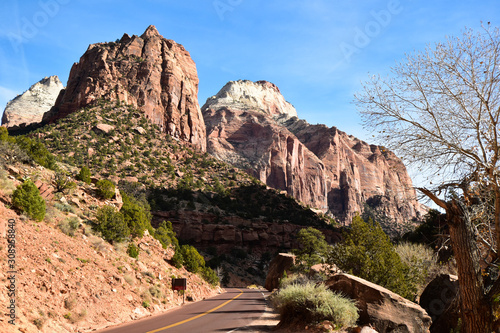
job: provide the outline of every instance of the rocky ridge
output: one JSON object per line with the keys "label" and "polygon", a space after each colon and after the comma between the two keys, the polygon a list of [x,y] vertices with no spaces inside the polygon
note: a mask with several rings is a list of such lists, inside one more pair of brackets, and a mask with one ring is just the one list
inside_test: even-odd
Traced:
{"label": "rocky ridge", "polygon": [[175,138],[191,143],[200,149],[205,151],[205,127],[198,103],[198,78],[195,64],[183,46],[160,35],[154,26],[149,26],[141,36],[124,34],[122,38],[114,42],[92,44],[71,70],[66,89],[61,92],[53,108],[43,116],[43,123],[51,123],[101,99],[120,102],[133,106],[141,110],[151,122],[159,126],[162,131]]}
{"label": "rocky ridge", "polygon": [[[231,81],[216,95],[208,99],[202,109],[207,129],[207,148],[208,152],[245,170],[269,186],[282,190],[301,201],[324,212],[328,212],[341,222],[348,224],[356,212],[362,212],[367,201],[376,209],[382,212],[397,222],[407,221],[417,216],[424,211],[415,197],[415,192],[404,165],[393,153],[380,146],[370,145],[333,127],[329,128],[323,125],[311,125],[297,118],[295,110],[291,111],[289,103],[281,103],[284,99],[275,85],[264,81]],[[268,91],[252,96],[255,91]],[[260,103],[255,101],[265,96]]]}
{"label": "rocky ridge", "polygon": [[57,75],[44,78],[30,87],[27,91],[10,101],[5,108],[2,118],[2,125],[6,126],[10,129],[24,127],[34,123],[40,123],[42,120],[43,114],[51,109],[55,102],[60,92],[64,87]]}

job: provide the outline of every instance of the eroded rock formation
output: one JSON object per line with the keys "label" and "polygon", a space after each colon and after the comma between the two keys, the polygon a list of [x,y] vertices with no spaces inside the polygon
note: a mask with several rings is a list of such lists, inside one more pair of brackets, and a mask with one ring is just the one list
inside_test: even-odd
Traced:
{"label": "eroded rock formation", "polygon": [[337,220],[349,224],[356,212],[363,212],[365,201],[398,223],[409,220],[422,212],[421,206],[416,199],[411,180],[403,163],[391,152],[380,146],[370,145],[333,127],[329,128],[323,125],[311,125],[296,117],[296,112],[291,104],[286,102],[276,86],[268,82],[231,81],[218,94],[208,99],[202,110],[207,129],[207,150],[216,157],[229,162],[245,170],[271,187],[287,191],[288,194],[313,207],[332,214]]}
{"label": "eroded rock formation", "polygon": [[26,92],[16,97],[7,104],[2,117],[2,124],[10,128],[19,128],[28,126],[34,123],[40,123],[42,120],[43,114],[51,109],[55,102],[60,92],[64,87],[57,75],[44,78],[30,87]]}
{"label": "eroded rock formation", "polygon": [[198,78],[195,64],[183,46],[160,35],[154,26],[149,26],[142,36],[124,34],[122,38],[115,42],[92,44],[78,62],[73,65],[68,81],[67,87],[58,97],[54,107],[42,117],[44,122],[52,122],[99,100],[118,101],[137,107],[145,113],[147,118],[173,137],[193,144],[204,151],[206,143],[205,136],[205,127],[197,99],[198,87]]}
{"label": "eroded rock formation", "polygon": [[385,288],[360,278],[347,274],[339,273],[327,280],[325,283],[330,290],[346,296],[355,301],[358,308],[360,317],[358,321],[359,325],[369,325],[374,328],[377,332],[383,333],[387,332],[424,333],[428,333],[432,322],[426,311],[418,305],[396,294]]}
{"label": "eroded rock formation", "polygon": [[274,289],[279,288],[280,281],[283,277],[284,272],[290,275],[291,271],[291,267],[295,265],[295,255],[286,253],[279,253],[270,263],[267,276],[266,275],[265,287],[268,291],[272,292]]}

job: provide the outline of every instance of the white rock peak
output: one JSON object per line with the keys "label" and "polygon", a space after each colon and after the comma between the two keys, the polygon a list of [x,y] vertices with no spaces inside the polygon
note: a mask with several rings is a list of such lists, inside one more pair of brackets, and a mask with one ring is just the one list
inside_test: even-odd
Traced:
{"label": "white rock peak", "polygon": [[57,75],[44,78],[30,87],[27,91],[11,100],[7,105],[3,114],[2,121],[2,125],[7,125],[7,127],[11,127],[25,125],[29,125],[33,123],[40,123],[45,112],[50,110],[54,104],[60,92],[64,87]]}
{"label": "white rock peak", "polygon": [[247,80],[229,81],[215,96],[208,98],[203,108],[220,108],[225,106],[245,110],[259,110],[274,117],[285,115],[288,117],[297,117],[296,109],[288,102],[284,98],[276,85],[266,81],[259,81],[255,82]]}

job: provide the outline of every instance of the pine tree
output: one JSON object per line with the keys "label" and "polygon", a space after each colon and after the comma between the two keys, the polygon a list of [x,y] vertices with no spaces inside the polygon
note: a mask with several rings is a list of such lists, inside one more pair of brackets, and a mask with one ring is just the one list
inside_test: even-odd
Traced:
{"label": "pine tree", "polygon": [[384,287],[409,299],[413,299],[417,288],[407,279],[409,267],[402,262],[389,238],[384,232],[379,224],[369,219],[367,223],[358,215],[353,218],[350,230],[344,234],[344,241],[340,244],[334,247],[330,254],[329,262],[338,266],[339,268],[352,274]]}

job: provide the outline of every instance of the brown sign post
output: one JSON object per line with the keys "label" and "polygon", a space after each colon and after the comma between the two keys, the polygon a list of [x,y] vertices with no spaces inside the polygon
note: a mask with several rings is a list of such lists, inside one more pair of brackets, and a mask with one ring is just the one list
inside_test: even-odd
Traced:
{"label": "brown sign post", "polygon": [[172,278],[172,290],[176,290],[179,291],[179,290],[183,291],[183,305],[185,302],[185,292],[187,289],[187,279],[185,278]]}

